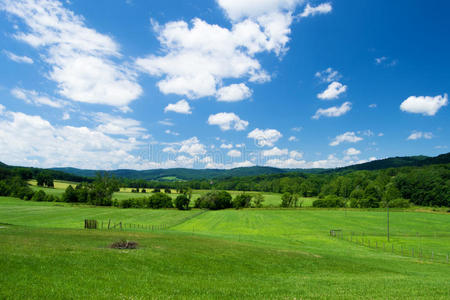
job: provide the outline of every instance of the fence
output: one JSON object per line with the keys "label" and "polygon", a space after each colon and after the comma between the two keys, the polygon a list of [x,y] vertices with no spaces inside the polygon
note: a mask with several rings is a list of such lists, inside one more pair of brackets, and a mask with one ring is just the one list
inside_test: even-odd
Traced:
{"label": "fence", "polygon": [[[331,237],[353,243],[370,248],[403,256],[421,259],[428,259],[433,261],[449,263],[449,253],[443,253],[428,249],[423,251],[423,248],[419,247],[406,246],[401,244],[396,244],[392,242],[387,242],[383,241],[375,240],[373,235],[368,235],[364,233],[358,234],[352,232],[345,234],[342,230],[338,229],[333,229],[329,231]],[[423,237],[417,233],[414,235],[407,235],[404,237]],[[434,235],[427,235],[424,237],[430,237]],[[445,237],[449,237],[446,234]],[[372,240],[369,238],[372,237]]]}
{"label": "fence", "polygon": [[89,229],[113,230],[130,230],[155,231],[164,230],[170,227],[166,224],[159,224],[155,225],[145,224],[127,223],[119,222],[113,222],[110,220],[106,221],[88,220],[86,218],[84,228]]}

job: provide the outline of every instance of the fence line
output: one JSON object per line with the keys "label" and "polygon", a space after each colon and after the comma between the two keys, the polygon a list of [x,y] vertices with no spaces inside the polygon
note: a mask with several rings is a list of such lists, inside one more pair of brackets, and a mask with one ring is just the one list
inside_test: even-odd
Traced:
{"label": "fence line", "polygon": [[[419,247],[408,247],[401,245],[396,245],[391,242],[380,242],[380,245],[378,240],[372,242],[364,232],[358,235],[353,232],[344,235],[344,231],[337,229],[333,229],[329,231],[331,237],[353,243],[373,249],[380,250],[391,253],[395,254],[399,254],[402,256],[423,259],[427,259],[438,262],[442,262],[449,263],[449,253],[444,254],[433,251],[435,250],[430,250],[427,252],[423,251],[423,249]],[[404,237],[411,237],[410,235]],[[385,247],[389,245],[392,247]],[[421,237],[418,234],[417,237]],[[412,235],[415,237],[417,235]]]}
{"label": "fence line", "polygon": [[85,228],[89,229],[112,230],[120,230],[122,231],[127,230],[156,231],[165,230],[170,227],[166,224],[159,224],[155,225],[147,224],[129,223],[117,222],[113,222],[109,219],[107,222],[94,220],[85,220]]}

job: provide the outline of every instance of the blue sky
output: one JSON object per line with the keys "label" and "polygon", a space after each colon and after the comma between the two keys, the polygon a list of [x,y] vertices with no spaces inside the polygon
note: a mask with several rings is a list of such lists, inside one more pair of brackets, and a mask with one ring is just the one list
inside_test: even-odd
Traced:
{"label": "blue sky", "polygon": [[43,167],[68,166],[93,169],[131,168],[136,169],[181,167],[196,168],[228,168],[257,165],[292,168],[337,167],[386,157],[423,154],[432,156],[447,152],[450,145],[448,96],[450,80],[450,21],[446,15],[450,5],[447,1],[349,1],[257,0],[152,1],[126,0],[105,1],[0,0],[0,70],[0,161],[10,164]]}

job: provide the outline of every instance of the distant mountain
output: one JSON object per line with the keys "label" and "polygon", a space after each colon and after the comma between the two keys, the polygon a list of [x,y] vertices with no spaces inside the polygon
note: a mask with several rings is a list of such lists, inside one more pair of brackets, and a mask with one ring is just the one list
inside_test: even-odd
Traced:
{"label": "distant mountain", "polygon": [[[410,166],[419,166],[450,163],[450,153],[446,153],[435,157],[421,156],[397,157],[382,159],[360,164],[353,165],[345,167],[332,169],[281,169],[277,168],[256,166],[252,167],[244,167],[225,170],[223,169],[193,169],[181,168],[165,169],[139,170],[123,169],[108,171],[118,177],[132,179],[157,180],[171,180],[194,180],[218,178],[231,177],[238,177],[262,175],[279,174],[296,172],[297,173],[316,173],[314,174],[364,170],[376,170],[388,168]],[[73,168],[53,168],[51,169],[83,177],[94,177],[99,170],[89,170]]]}
{"label": "distant mountain", "polygon": [[[256,167],[243,167],[226,170],[222,169],[193,169],[181,168],[163,169],[141,170],[142,171],[127,169],[123,169],[107,171],[117,177],[132,179],[157,180],[194,180],[215,178],[224,177],[237,177],[259,175],[275,174],[284,173],[289,170],[285,170],[276,168],[255,166]],[[99,170],[88,170],[72,168],[53,168],[51,169],[85,177],[94,177]]]}
{"label": "distant mountain", "polygon": [[377,160],[365,163],[353,165],[345,167],[327,170],[326,173],[333,172],[347,171],[366,170],[376,170],[390,168],[410,166],[422,166],[436,164],[443,164],[450,163],[450,152],[448,153],[439,155],[435,157],[420,156],[398,157],[389,158]]}

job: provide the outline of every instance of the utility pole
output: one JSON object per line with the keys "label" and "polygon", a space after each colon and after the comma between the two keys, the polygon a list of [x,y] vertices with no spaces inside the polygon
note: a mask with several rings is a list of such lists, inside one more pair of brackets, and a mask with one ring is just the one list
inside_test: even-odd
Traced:
{"label": "utility pole", "polygon": [[389,203],[388,201],[386,206],[387,208],[387,240],[389,243],[390,238],[389,229]]}

